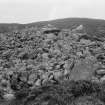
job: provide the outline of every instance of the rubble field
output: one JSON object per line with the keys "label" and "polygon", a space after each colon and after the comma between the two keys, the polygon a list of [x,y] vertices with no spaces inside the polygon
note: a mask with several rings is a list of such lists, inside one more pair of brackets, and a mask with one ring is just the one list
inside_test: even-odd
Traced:
{"label": "rubble field", "polygon": [[[35,27],[25,28],[21,30],[15,30],[11,32],[5,33],[0,33],[0,105],[14,105],[55,105],[53,104],[60,105],[74,105],[105,105],[104,100],[100,98],[105,97],[102,93],[102,85],[104,88],[105,78],[105,40],[97,37],[91,37],[87,34],[83,25],[80,25],[75,28],[65,29],[60,29],[50,24],[39,28]],[[101,90],[97,93],[98,90],[92,90],[85,92],[83,86],[88,90],[95,84],[95,88]],[[74,99],[76,102],[69,101]],[[75,88],[74,92],[73,92],[72,88]],[[85,94],[86,98],[82,98]],[[71,86],[72,82],[74,87]],[[70,84],[64,84],[68,82]],[[80,86],[79,83],[83,85]],[[46,92],[42,92],[42,90],[45,91]],[[97,96],[96,94],[101,95]],[[53,97],[57,97],[56,99]],[[92,101],[85,101],[90,100]],[[77,94],[77,96],[74,95]],[[60,99],[57,98],[60,97]],[[55,89],[57,90],[52,90]]]}

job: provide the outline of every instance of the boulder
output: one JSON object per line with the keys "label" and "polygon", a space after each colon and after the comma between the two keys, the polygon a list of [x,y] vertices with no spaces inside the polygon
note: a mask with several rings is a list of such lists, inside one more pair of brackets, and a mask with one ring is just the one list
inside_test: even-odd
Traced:
{"label": "boulder", "polygon": [[100,80],[103,82],[104,80],[105,82],[105,76],[103,76]]}
{"label": "boulder", "polygon": [[60,78],[63,76],[63,72],[59,70],[55,71],[54,72],[54,77],[56,80],[60,80],[58,79]]}
{"label": "boulder", "polygon": [[82,44],[89,45],[91,42],[91,40],[85,39],[81,39],[80,42]]}
{"label": "boulder", "polygon": [[61,30],[57,28],[50,24],[48,24],[48,25],[43,27],[42,30],[43,30],[43,34],[47,34],[51,33],[58,34],[60,31]]}
{"label": "boulder", "polygon": [[83,25],[79,25],[76,29],[77,30],[83,30],[84,28],[84,26]]}
{"label": "boulder", "polygon": [[105,75],[105,68],[100,68],[96,70],[96,75]]}
{"label": "boulder", "polygon": [[85,60],[81,61],[79,63],[75,63],[74,67],[70,73],[70,79],[73,80],[77,80],[75,81],[80,80],[90,80],[93,74],[94,69],[93,71],[94,68],[92,68],[91,64],[87,64]]}
{"label": "boulder", "polygon": [[42,56],[44,59],[48,59],[48,53],[43,53]]}
{"label": "boulder", "polygon": [[37,79],[37,75],[35,73],[31,73],[33,74],[30,74],[28,82],[30,84],[34,84],[35,80]]}
{"label": "boulder", "polygon": [[41,79],[39,79],[35,82],[35,86],[41,86]]}
{"label": "boulder", "polygon": [[46,34],[46,38],[49,39],[54,39],[55,37],[56,36],[52,33],[48,34]]}
{"label": "boulder", "polygon": [[78,26],[74,29],[72,29],[72,32],[81,33],[85,33],[85,29],[83,25],[80,25]]}
{"label": "boulder", "polygon": [[3,94],[3,98],[7,101],[9,101],[15,99],[14,93],[13,95],[12,93],[8,93],[4,95]]}

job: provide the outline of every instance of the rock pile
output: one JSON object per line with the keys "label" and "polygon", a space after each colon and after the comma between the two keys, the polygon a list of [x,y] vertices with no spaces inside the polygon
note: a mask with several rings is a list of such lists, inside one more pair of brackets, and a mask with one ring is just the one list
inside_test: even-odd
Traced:
{"label": "rock pile", "polygon": [[[101,80],[104,81],[104,76],[105,72],[102,68],[100,71],[95,70],[99,67],[98,66],[95,69],[93,65],[95,64],[103,66],[105,65],[104,54],[105,56],[104,47],[105,42],[91,39],[87,33],[85,33],[85,29],[83,25],[78,26],[78,27],[73,30],[68,29],[62,30],[64,29],[61,30],[51,25],[46,26],[48,27],[43,27],[39,29],[37,28],[27,28],[20,31],[18,31],[10,33],[5,33],[3,36],[1,33],[0,38],[0,81],[6,81],[6,87],[9,87],[9,93],[6,94],[10,94],[10,91],[18,91],[19,89],[28,88],[30,89],[35,87],[42,86],[46,83],[49,82],[57,83],[63,80],[73,79],[74,80],[93,78],[92,76],[93,76],[99,80],[101,76],[102,76]],[[2,91],[2,85],[1,87],[0,85],[1,89]],[[96,71],[96,75],[94,75],[95,73]]]}

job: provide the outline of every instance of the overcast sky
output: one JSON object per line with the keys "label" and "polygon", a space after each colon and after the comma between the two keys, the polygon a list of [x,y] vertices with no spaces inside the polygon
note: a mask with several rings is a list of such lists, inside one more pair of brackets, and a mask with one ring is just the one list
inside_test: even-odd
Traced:
{"label": "overcast sky", "polygon": [[39,21],[50,20],[59,18],[76,17],[96,18],[101,19],[105,19],[105,0],[0,0],[0,23],[27,23]]}

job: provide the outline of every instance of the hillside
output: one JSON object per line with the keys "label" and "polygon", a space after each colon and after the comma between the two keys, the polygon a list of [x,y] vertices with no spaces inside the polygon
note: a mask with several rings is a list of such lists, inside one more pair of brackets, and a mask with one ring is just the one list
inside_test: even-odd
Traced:
{"label": "hillside", "polygon": [[6,32],[10,32],[15,29],[19,29],[18,30],[22,29],[26,27],[36,27],[34,26],[40,27],[44,26],[48,24],[50,24],[55,25],[53,26],[63,29],[64,27],[64,29],[68,28],[72,29],[70,28],[76,28],[78,25],[83,24],[85,26],[86,30],[86,32],[90,35],[95,35],[100,37],[104,37],[105,31],[105,20],[94,19],[82,18],[67,18],[63,19],[59,19],[50,21],[45,21],[32,23],[26,24],[0,24],[0,32],[2,33]]}
{"label": "hillside", "polygon": [[5,24],[7,23],[3,24],[4,23],[0,24],[0,33],[5,33],[13,31],[13,30],[17,30],[18,29],[19,30],[25,28],[25,26],[21,24],[17,24],[13,23],[14,24],[7,24],[9,23]]}

